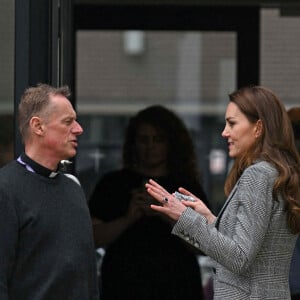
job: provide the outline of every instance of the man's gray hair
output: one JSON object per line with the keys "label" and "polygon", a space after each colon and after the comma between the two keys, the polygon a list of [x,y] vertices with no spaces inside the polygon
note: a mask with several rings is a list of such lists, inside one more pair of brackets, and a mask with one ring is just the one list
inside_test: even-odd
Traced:
{"label": "man's gray hair", "polygon": [[45,113],[47,106],[48,108],[50,96],[61,95],[69,99],[70,95],[71,95],[69,87],[67,86],[58,87],[58,88],[45,84],[40,83],[35,87],[30,87],[26,89],[21,97],[21,99],[18,110],[18,116],[19,128],[23,141],[27,135],[28,130],[30,121],[33,116],[41,116],[42,113]]}

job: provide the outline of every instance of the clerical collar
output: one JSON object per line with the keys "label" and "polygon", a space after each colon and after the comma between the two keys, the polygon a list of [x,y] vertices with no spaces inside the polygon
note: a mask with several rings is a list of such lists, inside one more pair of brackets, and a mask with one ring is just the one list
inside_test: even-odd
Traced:
{"label": "clerical collar", "polygon": [[17,160],[20,164],[24,165],[28,171],[39,174],[46,177],[53,178],[57,176],[58,175],[58,171],[53,172],[53,171],[39,164],[33,160],[24,153],[22,153]]}

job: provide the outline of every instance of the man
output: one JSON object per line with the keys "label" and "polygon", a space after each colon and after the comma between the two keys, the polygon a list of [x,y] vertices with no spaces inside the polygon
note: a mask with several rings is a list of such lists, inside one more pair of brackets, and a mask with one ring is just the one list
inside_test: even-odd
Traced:
{"label": "man", "polygon": [[19,127],[26,151],[16,160],[11,162],[0,170],[0,300],[98,300],[98,295],[95,256],[90,218],[85,196],[80,186],[62,173],[56,171],[60,161],[72,157],[76,154],[77,138],[84,131],[76,120],[76,114],[68,99],[70,90],[66,87],[55,88],[45,84],[40,84],[35,87],[28,88],[22,96],[19,108]]}

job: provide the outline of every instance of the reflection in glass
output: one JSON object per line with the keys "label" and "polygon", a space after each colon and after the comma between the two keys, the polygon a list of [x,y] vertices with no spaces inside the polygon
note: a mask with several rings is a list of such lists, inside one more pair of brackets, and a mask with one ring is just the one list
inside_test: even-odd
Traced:
{"label": "reflection in glass", "polygon": [[[223,181],[226,174],[226,167],[216,174],[210,170],[211,159],[210,155],[211,149],[224,149],[224,144],[220,134],[223,125],[224,113],[228,99],[226,95],[236,87],[236,34],[232,32],[158,31],[91,31],[83,30],[77,32],[76,85],[77,108],[79,120],[85,129],[85,133],[81,138],[77,161],[77,171],[88,197],[97,177],[108,171],[120,167],[124,131],[129,117],[141,109],[154,104],[161,104],[173,110],[184,120],[192,135],[197,151],[200,168],[204,176],[204,185],[209,197],[222,202],[224,198],[223,193]],[[216,202],[215,209],[219,208]]]}

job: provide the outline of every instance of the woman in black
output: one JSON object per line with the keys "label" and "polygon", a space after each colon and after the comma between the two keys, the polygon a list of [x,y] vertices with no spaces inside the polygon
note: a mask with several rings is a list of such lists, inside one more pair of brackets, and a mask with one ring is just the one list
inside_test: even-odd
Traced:
{"label": "woman in black", "polygon": [[175,192],[181,185],[205,201],[206,197],[200,182],[200,176],[197,170],[195,154],[192,141],[186,128],[181,120],[172,112],[161,106],[152,106],[140,112],[130,120],[127,130],[123,151],[123,168],[107,174],[98,182],[89,203],[91,214],[93,218],[95,243],[97,247],[104,247],[106,251],[101,268],[101,300],[116,300],[120,299],[143,300],[198,300],[202,299],[201,275],[196,253],[187,244],[170,234],[173,222],[154,212],[148,205],[155,202],[146,192],[144,184],[150,178],[155,179],[170,192]]}

